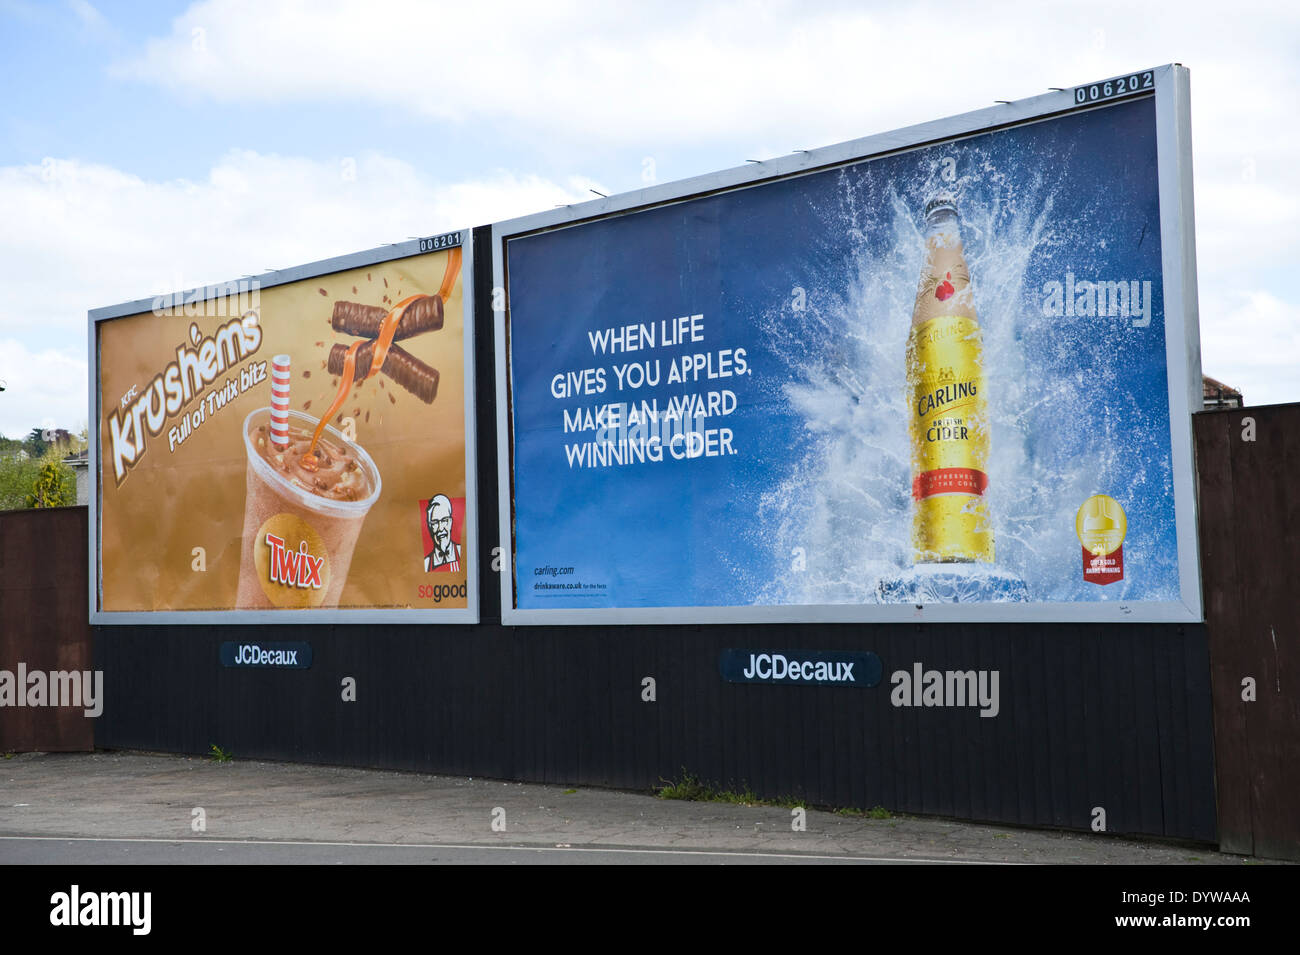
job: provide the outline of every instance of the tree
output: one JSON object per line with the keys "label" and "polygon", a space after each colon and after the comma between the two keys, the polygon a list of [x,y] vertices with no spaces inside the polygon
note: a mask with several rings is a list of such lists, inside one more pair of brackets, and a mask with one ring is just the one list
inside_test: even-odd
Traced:
{"label": "tree", "polygon": [[26,495],[32,488],[39,471],[39,463],[29,458],[25,449],[20,448],[0,454],[0,510],[11,510],[24,508]]}
{"label": "tree", "polygon": [[28,436],[24,441],[24,448],[32,458],[39,458],[45,453],[49,446],[44,437],[43,429],[38,427],[32,429]]}
{"label": "tree", "polygon": [[[71,503],[75,503],[76,496],[75,487],[75,477],[70,470],[57,461],[48,461],[41,465],[31,493],[26,496],[25,505],[29,508],[54,507],[66,506]],[[68,492],[69,479],[71,479],[71,496]]]}
{"label": "tree", "polygon": [[[56,448],[50,448],[42,458],[29,457],[24,449],[0,451],[0,510],[10,510],[38,506],[55,506],[76,503],[76,478],[71,469],[61,463],[61,452]],[[43,504],[33,503],[39,499]],[[40,483],[44,477],[45,485]],[[54,503],[56,496],[59,503]]]}

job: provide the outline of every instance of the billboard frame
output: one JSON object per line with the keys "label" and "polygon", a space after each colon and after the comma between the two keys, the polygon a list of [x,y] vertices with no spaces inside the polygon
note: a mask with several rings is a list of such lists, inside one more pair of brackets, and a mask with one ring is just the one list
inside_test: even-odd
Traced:
{"label": "billboard frame", "polygon": [[[380,623],[393,624],[477,624],[480,619],[480,588],[478,550],[478,483],[476,445],[473,250],[472,228],[422,237],[230,281],[89,310],[88,316],[89,420],[94,426],[89,446],[90,471],[94,481],[89,500],[89,612],[91,625],[193,625],[336,624]],[[99,608],[101,581],[100,499],[102,491],[100,401],[99,325],[122,317],[220,299],[244,282],[260,290],[344,271],[457,248],[456,236],[462,251],[461,282],[464,319],[463,337],[466,489],[465,543],[472,553],[466,569],[466,607],[441,609],[413,608],[335,608],[288,610],[104,611]]]}
{"label": "billboard frame", "polygon": [[[501,611],[504,625],[581,625],[851,622],[855,623],[950,622],[1199,622],[1204,619],[1197,528],[1191,414],[1202,407],[1190,124],[1190,71],[1174,63],[766,161],[577,204],[493,224],[491,243],[493,289],[504,291],[502,307],[494,306],[501,569]],[[936,604],[818,604],[632,608],[518,609],[515,596],[513,448],[507,243],[514,239],[847,166],[921,148],[1144,98],[1154,98],[1166,358],[1180,599],[1169,601],[1132,601]],[[1142,77],[1138,91],[1113,93],[1117,81]]]}

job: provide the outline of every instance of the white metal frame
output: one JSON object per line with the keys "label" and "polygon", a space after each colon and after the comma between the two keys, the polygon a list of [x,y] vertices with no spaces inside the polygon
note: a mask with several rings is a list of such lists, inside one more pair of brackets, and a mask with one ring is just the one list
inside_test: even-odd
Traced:
{"label": "white metal frame", "polygon": [[[1106,80],[768,161],[599,199],[494,224],[492,228],[492,271],[495,290],[506,290],[504,308],[495,308],[496,360],[502,620],[509,625],[828,622],[916,622],[921,621],[1012,622],[1197,622],[1203,619],[1196,511],[1191,412],[1200,410],[1202,401],[1193,212],[1188,70],[1175,63],[1127,75],[1153,74],[1155,88],[1096,102],[1077,103],[1075,90],[1106,89]],[[1178,601],[939,604],[922,606],[829,604],[772,606],[555,609],[517,609],[514,598],[513,479],[508,277],[505,249],[510,239],[744,188],[948,141],[1148,96],[1155,98],[1166,344],[1180,593]]]}
{"label": "white metal frame", "polygon": [[[98,325],[117,318],[224,297],[236,281],[91,310],[88,316],[90,467],[93,482],[89,505],[89,604],[91,625],[388,623],[393,624],[471,624],[479,622],[478,502],[476,456],[473,268],[472,229],[462,229],[461,235],[464,326],[464,383],[466,478],[466,540],[470,557],[467,569],[467,608],[425,608],[190,611],[104,611],[100,609],[101,565],[99,522],[101,502],[101,442]],[[428,247],[429,239],[416,239],[238,280],[258,283],[255,287],[262,289],[441,250]]]}

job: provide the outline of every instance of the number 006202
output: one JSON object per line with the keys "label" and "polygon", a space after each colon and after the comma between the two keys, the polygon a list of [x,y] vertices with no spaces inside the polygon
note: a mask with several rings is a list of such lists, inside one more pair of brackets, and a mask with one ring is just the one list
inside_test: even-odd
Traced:
{"label": "number 006202", "polygon": [[1147,70],[1097,83],[1079,86],[1074,89],[1074,100],[1077,105],[1097,102],[1116,97],[1154,89],[1154,71]]}

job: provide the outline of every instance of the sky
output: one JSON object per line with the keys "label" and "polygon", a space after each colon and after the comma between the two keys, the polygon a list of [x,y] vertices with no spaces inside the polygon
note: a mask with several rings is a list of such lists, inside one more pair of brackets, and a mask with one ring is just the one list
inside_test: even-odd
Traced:
{"label": "sky", "polygon": [[1088,3],[659,2],[652,4],[588,3],[248,0],[156,3],[0,0],[0,397],[0,435],[22,438],[35,426],[79,429],[87,424],[87,310],[236,278],[593,198],[781,156],[1175,61],[1190,68],[1202,370],[1242,391],[1248,405],[1300,401],[1300,304],[1290,272],[1300,258],[1300,126],[1300,4]]}

